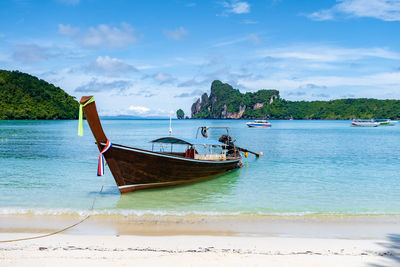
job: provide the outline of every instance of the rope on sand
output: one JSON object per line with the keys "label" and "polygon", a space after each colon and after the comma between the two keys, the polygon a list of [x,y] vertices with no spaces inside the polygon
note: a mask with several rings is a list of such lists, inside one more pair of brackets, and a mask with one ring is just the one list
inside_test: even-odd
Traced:
{"label": "rope on sand", "polygon": [[[32,237],[28,237],[16,239],[4,240],[0,240],[0,243],[5,243],[21,241],[28,240],[37,239],[46,237],[58,234],[65,231],[70,229],[82,223],[90,217],[91,217],[91,215],[87,215],[87,216],[78,222],[65,228],[49,233],[41,235],[34,236]],[[95,196],[93,200],[91,208],[88,210],[90,211],[94,210],[93,209],[98,195],[99,194],[101,194],[104,186],[104,175],[103,178],[103,183],[101,188],[98,194],[97,194]]]}

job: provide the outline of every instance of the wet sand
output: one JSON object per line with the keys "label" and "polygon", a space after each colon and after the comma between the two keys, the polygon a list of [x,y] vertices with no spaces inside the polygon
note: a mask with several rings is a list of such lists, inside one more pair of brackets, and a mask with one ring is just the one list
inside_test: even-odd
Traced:
{"label": "wet sand", "polygon": [[[126,265],[163,266],[266,266],[371,266],[375,265],[388,266],[400,265],[400,216],[213,216],[123,216],[119,215],[105,216],[95,215],[79,225],[60,234],[44,238],[8,243],[0,243],[0,266],[38,266],[105,265],[122,266]],[[2,215],[0,219],[0,240],[28,237],[61,229],[75,223],[84,217],[68,215],[41,216],[33,215]]]}
{"label": "wet sand", "polygon": [[[88,220],[69,230],[67,234],[95,234],[118,235],[218,235],[245,236],[263,236],[336,238],[381,238],[391,233],[400,233],[400,216],[377,216],[319,215],[297,216],[268,216],[248,215],[226,216],[209,216],[191,215],[181,216],[163,215],[159,216],[153,215],[134,216],[112,215],[92,215]],[[86,216],[75,215],[44,215],[25,214],[21,215],[0,215],[0,232],[29,233],[45,233],[58,230],[78,222]]]}

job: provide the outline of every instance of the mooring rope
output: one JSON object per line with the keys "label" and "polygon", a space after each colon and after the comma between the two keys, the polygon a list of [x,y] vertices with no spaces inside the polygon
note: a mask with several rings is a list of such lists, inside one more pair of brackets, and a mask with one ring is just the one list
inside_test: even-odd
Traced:
{"label": "mooring rope", "polygon": [[[82,223],[92,216],[93,215],[87,215],[85,218],[74,224],[64,228],[47,234],[39,235],[31,237],[27,237],[23,238],[6,240],[0,240],[0,243],[4,243],[22,241],[26,240],[37,239],[42,238],[58,234],[65,231],[70,229]],[[100,190],[98,194],[96,194],[93,200],[91,208],[88,210],[91,211],[95,208],[94,207],[95,203],[98,195],[102,193],[104,185],[104,176],[103,176],[101,189]]]}

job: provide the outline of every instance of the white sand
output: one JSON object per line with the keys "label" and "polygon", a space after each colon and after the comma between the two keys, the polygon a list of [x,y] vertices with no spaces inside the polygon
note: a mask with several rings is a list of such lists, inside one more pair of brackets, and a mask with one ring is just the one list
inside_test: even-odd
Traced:
{"label": "white sand", "polygon": [[[400,251],[389,247],[391,243],[386,240],[361,240],[271,237],[206,236],[139,236],[77,235],[60,234],[52,237],[21,242],[0,244],[0,266],[115,266],[371,266],[375,264],[386,266],[400,266]],[[2,240],[12,238],[27,236],[26,234],[9,234],[0,234]]]}
{"label": "white sand", "polygon": [[[243,221],[232,218],[228,219],[208,218],[203,225],[199,221],[191,219],[172,219],[158,218],[154,224],[138,218],[113,218],[115,230],[110,231],[110,219],[94,219],[72,230],[56,235],[44,238],[10,243],[0,243],[0,266],[170,266],[338,266],[400,266],[400,230],[398,218],[391,219],[385,218],[373,219],[369,218],[343,219],[279,219],[279,218]],[[36,235],[25,233],[27,228],[21,220],[28,224],[33,221],[31,216],[17,218],[7,217],[0,217],[0,240],[12,239]],[[220,224],[227,223],[236,224],[235,228],[249,229],[252,224],[258,227],[256,235],[247,231],[216,234]],[[148,225],[145,235],[129,234],[141,229],[136,226],[124,233],[120,229],[129,227],[127,222]],[[208,230],[188,234],[189,229],[195,230],[200,227]],[[170,232],[172,226],[185,229],[182,233],[178,231]],[[265,228],[263,234],[259,234],[262,228]],[[44,228],[49,229],[49,222]],[[11,231],[12,227],[20,229]],[[15,220],[14,226],[9,224]],[[293,232],[288,230],[294,228]],[[3,227],[7,223],[8,227]]]}

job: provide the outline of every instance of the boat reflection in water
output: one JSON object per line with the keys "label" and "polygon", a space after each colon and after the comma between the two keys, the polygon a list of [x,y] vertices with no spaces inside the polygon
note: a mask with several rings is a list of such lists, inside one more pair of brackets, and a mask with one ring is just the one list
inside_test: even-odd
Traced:
{"label": "boat reflection in water", "polygon": [[[122,194],[119,199],[116,208],[123,213],[138,215],[145,214],[155,214],[160,211],[169,214],[190,214],[195,210],[199,212],[204,207],[208,207],[211,201],[217,206],[221,203],[225,203],[224,199],[228,198],[232,195],[239,180],[246,168],[240,168],[219,176],[213,179],[202,182],[175,187],[155,189],[150,189],[136,192],[135,194]],[[206,211],[209,212],[208,208]]]}

